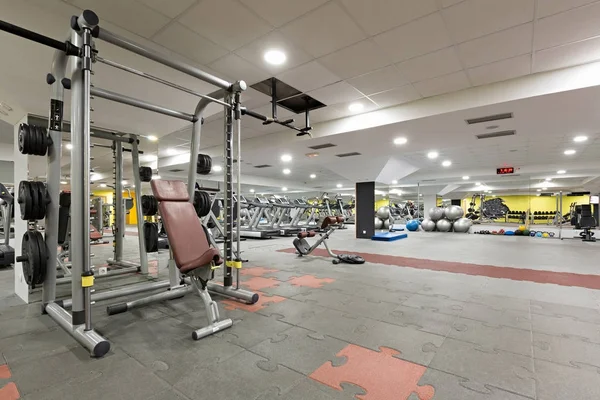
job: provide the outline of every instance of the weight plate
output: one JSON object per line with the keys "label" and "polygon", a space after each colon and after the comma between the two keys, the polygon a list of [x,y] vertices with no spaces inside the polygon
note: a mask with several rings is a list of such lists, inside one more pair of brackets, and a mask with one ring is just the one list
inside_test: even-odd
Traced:
{"label": "weight plate", "polygon": [[35,284],[42,284],[45,279],[47,268],[47,263],[48,255],[47,248],[43,236],[40,232],[36,231],[32,232],[36,243],[38,247],[39,255],[39,264],[35,270],[34,281]]}
{"label": "weight plate", "polygon": [[152,179],[152,168],[144,166],[143,166],[139,168],[139,172],[140,180],[143,182],[150,182]]}
{"label": "weight plate", "polygon": [[26,128],[26,124],[20,124],[19,129],[18,142],[19,150],[21,154],[27,154],[26,151],[26,142],[25,133],[27,129]]}
{"label": "weight plate", "polygon": [[31,143],[32,143],[31,151],[30,154],[33,155],[39,155],[39,151],[41,136],[40,136],[38,128],[34,125],[29,125],[30,136],[32,139]]}
{"label": "weight plate", "polygon": [[36,191],[38,196],[37,219],[38,220],[44,219],[46,214],[47,198],[46,187],[44,183],[38,181],[35,182],[36,186]]}
{"label": "weight plate", "polygon": [[19,183],[18,196],[18,201],[21,215],[21,219],[28,221],[31,216],[31,212],[33,205],[32,203],[33,201],[30,190],[28,181],[22,181]]}
{"label": "weight plate", "polygon": [[42,154],[40,155],[45,156],[46,154],[48,149],[49,143],[49,137],[48,137],[46,128],[42,127],[39,128],[42,134]]}

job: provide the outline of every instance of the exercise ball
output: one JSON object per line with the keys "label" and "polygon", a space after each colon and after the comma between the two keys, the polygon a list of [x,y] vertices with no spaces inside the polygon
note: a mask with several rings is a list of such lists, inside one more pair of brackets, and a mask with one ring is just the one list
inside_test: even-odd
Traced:
{"label": "exercise ball", "polygon": [[422,220],[421,225],[424,231],[429,232],[434,231],[436,227],[436,223],[430,219],[423,219],[423,222]]}
{"label": "exercise ball", "polygon": [[436,227],[438,231],[443,232],[449,232],[452,228],[452,224],[449,220],[445,219],[440,219],[440,220],[436,222]]}
{"label": "exercise ball", "polygon": [[546,232],[545,231],[542,235],[543,238],[546,238],[550,237],[549,233]]}
{"label": "exercise ball", "polygon": [[382,220],[387,220],[390,216],[390,210],[388,206],[382,206],[381,208],[380,206],[376,213],[376,216]]}
{"label": "exercise ball", "polygon": [[464,213],[462,207],[454,205],[445,208],[444,211],[445,218],[451,221],[453,221],[463,217]]}
{"label": "exercise ball", "polygon": [[526,229],[522,231],[523,236],[528,236],[530,235],[530,231]]}
{"label": "exercise ball", "polygon": [[406,223],[406,229],[409,231],[413,232],[418,230],[419,226],[419,222],[416,220],[411,220]]}
{"label": "exercise ball", "polygon": [[435,222],[443,218],[444,214],[444,209],[439,207],[434,207],[429,210],[429,216],[431,220]]}
{"label": "exercise ball", "polygon": [[519,226],[518,230],[521,231],[525,231],[526,229],[526,227],[524,226]]}
{"label": "exercise ball", "polygon": [[460,218],[454,222],[453,226],[454,232],[461,233],[468,233],[471,226],[472,226],[472,222],[470,219],[466,218]]}
{"label": "exercise ball", "polygon": [[383,222],[383,228],[385,229],[389,229],[390,225],[390,221],[389,219],[385,219]]}
{"label": "exercise ball", "polygon": [[515,236],[515,232],[513,231],[506,231],[505,230],[504,235],[509,236]]}
{"label": "exercise ball", "polygon": [[383,229],[383,220],[377,217],[375,217],[374,222],[375,229],[378,230]]}
{"label": "exercise ball", "polygon": [[542,235],[542,232],[537,232],[535,236],[538,237],[542,237],[543,233]]}

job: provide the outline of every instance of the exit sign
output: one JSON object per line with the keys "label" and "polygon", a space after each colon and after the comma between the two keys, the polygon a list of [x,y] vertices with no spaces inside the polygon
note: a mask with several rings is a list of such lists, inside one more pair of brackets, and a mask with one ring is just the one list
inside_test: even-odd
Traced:
{"label": "exit sign", "polygon": [[505,167],[501,168],[497,168],[497,174],[500,175],[509,174],[513,174],[515,171],[514,167]]}

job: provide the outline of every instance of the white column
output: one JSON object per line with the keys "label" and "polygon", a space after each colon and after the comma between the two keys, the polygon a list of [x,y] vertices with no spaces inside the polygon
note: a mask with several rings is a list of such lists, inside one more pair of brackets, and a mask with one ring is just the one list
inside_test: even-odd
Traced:
{"label": "white column", "polygon": [[437,206],[437,198],[436,194],[423,194],[422,198],[421,196],[421,201],[423,202],[424,208],[425,218],[429,218],[429,209]]}
{"label": "white column", "polygon": [[[23,155],[19,152],[18,143],[19,124],[23,123],[27,123],[27,115],[22,120],[17,123],[14,128],[14,173],[15,201],[15,211],[14,228],[15,238],[11,245],[15,250],[15,257],[21,255],[22,238],[27,229],[27,221],[23,221],[20,217],[20,209],[17,202],[19,181],[28,180],[28,162],[29,156]],[[14,270],[14,291],[22,300],[28,303],[29,293],[29,288],[24,277],[21,263],[15,263]]]}

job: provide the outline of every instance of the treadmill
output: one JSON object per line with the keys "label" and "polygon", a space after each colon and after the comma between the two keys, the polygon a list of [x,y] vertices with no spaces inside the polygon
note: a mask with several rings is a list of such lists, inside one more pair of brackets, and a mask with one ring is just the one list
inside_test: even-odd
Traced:
{"label": "treadmill", "polygon": [[[285,197],[275,197],[275,196],[270,199],[275,209],[273,228],[279,229],[281,236],[287,236],[296,235],[306,229],[292,225],[293,219],[291,215],[291,211],[298,208],[296,205],[291,205]],[[291,222],[286,222],[286,217]]]}
{"label": "treadmill", "polygon": [[268,213],[272,208],[271,202],[265,198],[257,195],[254,201],[250,201],[240,196],[240,201],[246,200],[248,205],[255,209],[254,213],[250,218],[247,226],[240,226],[240,236],[243,238],[251,238],[266,239],[271,238],[280,234],[279,229],[275,229],[269,222],[266,224],[260,224],[263,218],[270,222],[271,218]]}

